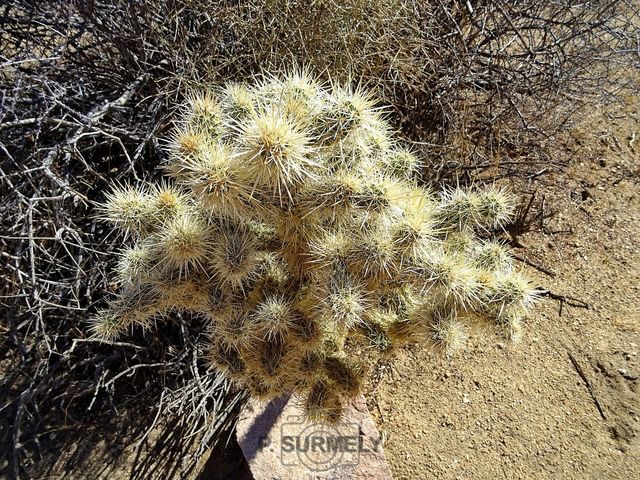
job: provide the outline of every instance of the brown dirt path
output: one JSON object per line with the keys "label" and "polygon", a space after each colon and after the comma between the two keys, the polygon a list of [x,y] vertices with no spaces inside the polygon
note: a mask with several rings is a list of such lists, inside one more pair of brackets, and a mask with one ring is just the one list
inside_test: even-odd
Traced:
{"label": "brown dirt path", "polygon": [[385,448],[395,478],[480,479],[508,478],[513,479],[573,478],[588,479],[633,479],[640,473],[640,97],[627,97],[624,107],[597,110],[573,132],[559,154],[573,155],[572,167],[565,172],[540,177],[537,184],[519,186],[543,194],[547,208],[558,213],[546,221],[543,230],[526,234],[521,240],[529,247],[516,253],[553,271],[553,277],[528,267],[527,271],[541,286],[559,295],[572,296],[590,305],[588,309],[564,304],[560,315],[560,301],[547,298],[531,314],[522,340],[515,345],[494,336],[475,337],[466,351],[452,358],[444,358],[438,353],[415,349],[399,353],[393,369],[389,370],[370,398],[369,406],[381,430],[387,433]]}

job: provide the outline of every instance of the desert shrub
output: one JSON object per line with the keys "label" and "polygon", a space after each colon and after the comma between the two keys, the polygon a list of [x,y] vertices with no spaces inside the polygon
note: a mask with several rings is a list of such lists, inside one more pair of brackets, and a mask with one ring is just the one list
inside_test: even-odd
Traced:
{"label": "desert shrub", "polygon": [[[44,432],[55,432],[62,425],[73,437],[68,418],[82,435],[94,417],[100,429],[114,412],[140,405],[152,422],[158,408],[182,422],[175,435],[192,431],[185,403],[156,402],[198,389],[205,366],[198,346],[204,336],[202,320],[180,313],[169,327],[152,333],[140,331],[121,345],[100,345],[86,338],[85,321],[112,288],[107,273],[118,259],[97,252],[111,250],[116,240],[92,217],[94,202],[103,200],[103,190],[115,180],[145,180],[166,157],[156,138],[165,134],[174,105],[181,104],[186,87],[205,82],[242,81],[263,69],[274,71],[295,63],[309,65],[323,75],[341,81],[360,78],[391,107],[391,121],[422,151],[426,166],[422,180],[439,185],[442,179],[519,174],[530,165],[554,166],[543,148],[554,139],[551,133],[571,119],[569,106],[585,100],[584,94],[614,86],[611,75],[637,58],[633,4],[619,0],[599,2],[556,2],[352,1],[338,2],[173,0],[52,2],[9,0],[0,7],[0,188],[2,308],[0,356],[5,374],[0,381],[1,442],[9,473],[17,477],[37,470],[48,449],[63,440],[49,441]],[[135,368],[132,382],[126,375],[110,382],[128,368]],[[136,414],[136,425],[146,416]]]}
{"label": "desert shrub", "polygon": [[184,108],[172,138],[168,174],[176,182],[119,187],[108,194],[102,216],[133,241],[122,252],[116,275],[122,285],[119,295],[91,321],[95,335],[112,340],[135,327],[154,328],[159,318],[183,309],[204,317],[208,324],[207,346],[212,366],[257,399],[270,399],[293,393],[302,394],[306,413],[312,420],[333,421],[339,419],[345,402],[362,391],[364,373],[375,361],[375,353],[384,354],[406,343],[432,342],[451,352],[464,345],[467,323],[482,317],[513,337],[519,334],[522,317],[535,298],[535,290],[513,266],[508,251],[500,243],[483,238],[508,221],[516,206],[511,196],[496,187],[479,190],[453,189],[437,195],[416,183],[422,164],[412,151],[397,141],[369,93],[340,84],[327,88],[302,71],[280,78],[266,79],[253,86],[232,83],[215,94],[211,90],[192,96]]}
{"label": "desert shrub", "polygon": [[[122,61],[115,58],[110,43],[96,44],[71,2],[15,2],[0,6],[0,105],[0,216],[2,224],[0,275],[2,279],[0,303],[0,406],[1,478],[29,478],[50,472],[57,477],[74,470],[90,477],[105,473],[94,471],[121,462],[119,457],[145,439],[163,439],[152,455],[142,458],[135,468],[141,478],[156,478],[182,466],[184,474],[197,466],[201,454],[231,427],[243,399],[220,374],[207,373],[200,345],[203,331],[185,317],[176,316],[176,324],[151,338],[142,334],[117,343],[96,342],[86,336],[87,311],[93,311],[110,288],[104,271],[117,259],[101,253],[111,241],[93,214],[93,203],[110,180],[124,175],[135,179],[159,161],[155,133],[161,127],[165,104],[154,81],[155,70],[131,71],[132,78],[118,75]],[[107,61],[114,67],[110,74]]]}
{"label": "desert shrub", "polygon": [[592,97],[620,87],[618,74],[636,53],[636,7],[630,2],[615,0],[600,2],[543,1],[483,1],[479,2],[390,0],[315,1],[291,0],[248,0],[239,2],[156,0],[149,2],[95,2],[80,11],[97,29],[97,37],[112,44],[120,56],[131,59],[123,68],[131,72],[164,63],[167,72],[177,72],[181,80],[238,81],[263,70],[280,71],[297,62],[342,82],[354,76],[376,90],[386,104],[394,107],[396,124],[412,139],[420,143],[436,168],[492,168],[493,176],[549,165],[548,149],[553,135],[572,120],[576,109]]}

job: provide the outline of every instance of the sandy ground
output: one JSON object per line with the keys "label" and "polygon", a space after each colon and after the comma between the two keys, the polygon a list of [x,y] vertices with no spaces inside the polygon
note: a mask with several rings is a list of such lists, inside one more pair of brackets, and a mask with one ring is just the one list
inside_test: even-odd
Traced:
{"label": "sandy ground", "polygon": [[547,297],[531,313],[521,342],[514,344],[489,334],[474,337],[466,351],[452,358],[418,348],[400,353],[369,399],[369,408],[386,436],[385,450],[395,478],[478,479],[508,478],[513,479],[571,478],[588,479],[631,479],[640,476],[640,187],[640,130],[640,97],[628,97],[623,108],[595,110],[580,127],[574,129],[558,154],[574,157],[570,168],[562,173],[544,175],[515,190],[537,190],[539,199],[545,197],[545,213],[557,212],[540,227],[520,238],[527,248],[516,250],[516,254],[550,271],[548,275],[527,265],[526,270],[542,288],[576,300],[564,303]]}

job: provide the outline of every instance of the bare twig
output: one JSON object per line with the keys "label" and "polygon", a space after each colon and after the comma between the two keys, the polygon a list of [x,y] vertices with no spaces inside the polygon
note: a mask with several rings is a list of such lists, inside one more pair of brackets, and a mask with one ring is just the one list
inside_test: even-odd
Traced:
{"label": "bare twig", "polygon": [[596,395],[588,378],[580,364],[576,359],[572,353],[567,349],[567,353],[574,368],[583,382],[595,405],[599,413],[603,420],[607,420],[604,409]]}
{"label": "bare twig", "polygon": [[539,290],[539,296],[545,296],[552,299],[560,301],[559,314],[560,317],[562,315],[563,307],[566,304],[573,307],[579,308],[590,309],[591,307],[589,304],[581,300],[571,296],[562,295],[554,293],[549,290],[543,289]]}
{"label": "bare twig", "polygon": [[540,271],[551,277],[555,277],[556,273],[549,269],[533,262],[528,259],[527,258],[516,255],[512,255],[514,259],[515,259]]}

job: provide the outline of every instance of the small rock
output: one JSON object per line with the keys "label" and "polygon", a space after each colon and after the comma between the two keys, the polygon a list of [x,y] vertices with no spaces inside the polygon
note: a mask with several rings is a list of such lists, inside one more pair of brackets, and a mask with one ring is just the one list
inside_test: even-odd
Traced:
{"label": "small rock", "polygon": [[618,371],[622,377],[628,380],[636,380],[639,378],[638,375],[636,375],[629,373],[626,369],[620,368]]}

